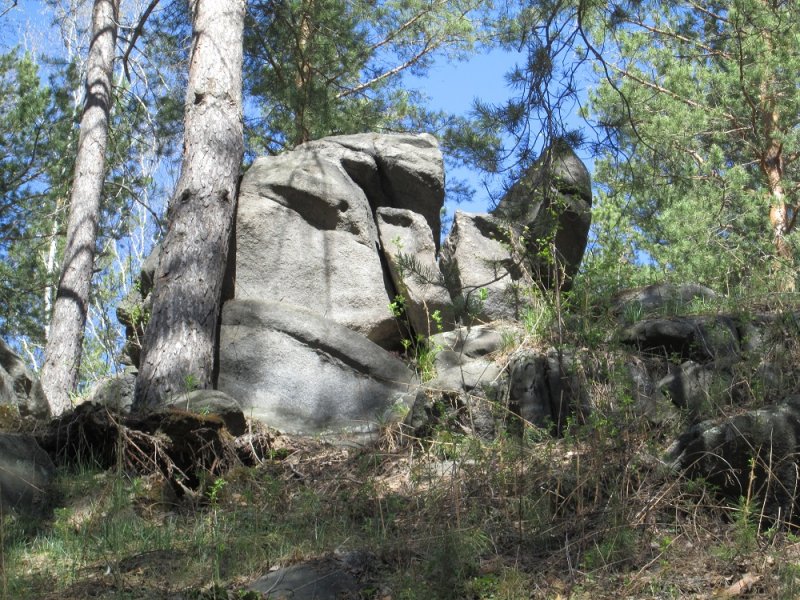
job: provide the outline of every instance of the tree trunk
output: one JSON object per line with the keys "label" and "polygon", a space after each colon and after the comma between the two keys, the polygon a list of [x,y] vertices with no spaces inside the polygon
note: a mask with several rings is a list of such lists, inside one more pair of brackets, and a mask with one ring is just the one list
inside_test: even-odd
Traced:
{"label": "tree trunk", "polygon": [[763,118],[765,133],[769,138],[760,160],[761,169],[766,177],[770,198],[769,216],[775,250],[775,257],[773,263],[773,272],[777,280],[778,286],[782,291],[791,292],[795,291],[795,276],[794,253],[786,237],[792,231],[794,224],[794,216],[787,203],[783,183],[784,174],[783,153],[783,145],[777,135],[779,120],[778,112],[772,107],[770,102]]}
{"label": "tree trunk", "polygon": [[156,272],[152,314],[146,330],[134,408],[142,411],[158,406],[166,397],[190,387],[211,388],[221,290],[236,200],[238,180],[243,154],[242,93],[242,44],[245,0],[193,0],[190,4],[193,26],[193,37],[185,112],[184,152],[181,175],[168,212],[168,229],[162,244],[160,262]]}
{"label": "tree trunk", "polygon": [[85,106],[81,121],[75,171],[70,200],[70,211],[67,228],[67,240],[45,353],[45,362],[42,369],[41,380],[53,414],[58,415],[71,408],[70,395],[77,387],[94,261],[96,240],[105,173],[105,157],[108,135],[112,90],[113,65],[117,31],[119,0],[95,0],[93,12],[93,33],[88,56]]}

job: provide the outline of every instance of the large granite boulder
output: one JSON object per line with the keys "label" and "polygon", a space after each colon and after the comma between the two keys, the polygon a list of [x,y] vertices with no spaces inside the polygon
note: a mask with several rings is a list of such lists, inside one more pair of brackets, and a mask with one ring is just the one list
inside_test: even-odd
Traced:
{"label": "large granite boulder", "polygon": [[259,299],[306,307],[360,333],[384,347],[398,347],[400,333],[388,306],[395,294],[395,289],[382,264],[374,212],[380,206],[411,209],[423,215],[431,228],[435,240],[439,230],[438,217],[443,201],[443,175],[441,155],[432,136],[379,136],[371,134],[330,138],[303,145],[291,152],[256,160],[244,176],[240,189],[235,241],[234,296],[237,300]]}
{"label": "large granite boulder", "polygon": [[0,338],[0,405],[10,405],[16,407],[21,416],[32,416],[40,419],[44,419],[50,416],[49,406],[39,381],[26,366],[23,360],[17,355]]}
{"label": "large granite boulder", "polygon": [[309,311],[281,303],[251,300],[234,300],[226,303],[223,310],[220,338],[220,368],[218,388],[239,401],[245,414],[284,432],[300,434],[319,434],[345,432],[356,434],[376,432],[380,425],[404,414],[410,406],[416,391],[415,376],[401,360],[347,327]]}
{"label": "large granite boulder", "polygon": [[532,273],[538,282],[549,288],[557,287],[568,289],[580,265],[586,248],[591,220],[591,207],[592,199],[590,175],[585,165],[570,148],[562,144],[557,144],[544,151],[540,159],[531,166],[509,190],[497,205],[494,215],[511,225],[527,250],[526,257]]}

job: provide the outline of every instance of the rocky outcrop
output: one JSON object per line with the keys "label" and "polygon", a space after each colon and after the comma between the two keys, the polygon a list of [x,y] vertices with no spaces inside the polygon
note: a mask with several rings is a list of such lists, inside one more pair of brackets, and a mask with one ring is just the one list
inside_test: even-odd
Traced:
{"label": "rocky outcrop", "polygon": [[153,288],[155,273],[160,257],[160,246],[156,245],[142,264],[136,284],[120,302],[117,307],[116,314],[119,321],[125,328],[126,341],[123,349],[121,363],[138,368],[141,352],[141,345],[146,325],[149,320],[152,308],[152,298],[150,294]]}
{"label": "rocky outcrop", "polygon": [[591,181],[587,168],[569,148],[546,150],[541,157],[507,192],[491,215],[456,212],[451,232],[442,249],[442,267],[458,312],[476,317],[480,321],[520,318],[527,306],[531,286],[568,290],[581,262],[587,244],[591,217]]}
{"label": "rocky outcrop", "polygon": [[[521,317],[528,306],[526,296],[532,287],[530,247],[522,243],[531,227],[551,227],[550,219],[562,209],[552,231],[564,246],[558,255],[568,257],[570,277],[580,260],[573,248],[581,247],[583,221],[573,224],[573,213],[585,217],[592,198],[588,173],[574,154],[549,152],[502,201],[495,216],[458,213],[447,241],[439,253],[444,186],[443,160],[436,140],[428,134],[364,134],[331,137],[304,144],[281,155],[256,159],[242,178],[224,291],[216,386],[239,402],[247,415],[262,418],[268,425],[296,432],[370,429],[389,414],[402,395],[416,396],[410,371],[383,350],[397,351],[458,326]],[[489,359],[454,350],[441,341],[435,386],[459,393],[473,393],[502,378],[502,371]],[[147,319],[157,250],[143,266],[139,285],[122,302],[117,313],[129,336],[126,351],[134,368],[138,364],[139,344]],[[115,409],[124,410],[133,370],[98,387],[96,401]]]}
{"label": "rocky outcrop", "polygon": [[558,287],[564,289],[570,289],[572,279],[578,271],[587,244],[591,218],[592,193],[590,175],[585,165],[568,146],[556,144],[543,152],[540,158],[525,172],[500,201],[493,214],[509,224],[525,249],[525,257],[529,271],[536,281],[548,288]]}
{"label": "rocky outcrop", "polygon": [[740,359],[739,335],[735,321],[731,317],[699,315],[700,316],[659,317],[642,320],[622,330],[618,339],[624,344],[636,347],[639,351],[666,356],[677,356],[685,360],[695,360],[699,362],[713,361],[729,364]]}
{"label": "rocky outcrop", "polygon": [[401,360],[347,327],[308,311],[287,304],[249,300],[236,300],[226,303],[223,312],[220,339],[220,374],[218,388],[239,401],[245,414],[282,431],[314,435],[341,431],[356,434],[370,434],[394,417],[405,413],[413,400],[416,384],[414,373]]}
{"label": "rocky outcrop", "polygon": [[135,369],[129,367],[121,373],[101,379],[92,388],[86,396],[86,401],[90,403],[105,407],[115,414],[129,414],[132,408],[137,374]]}
{"label": "rocky outcrop", "polygon": [[[444,180],[443,159],[436,139],[428,134],[357,134],[344,136],[333,136],[305,144],[300,147],[342,156],[342,164],[354,180],[366,193],[373,210],[382,207],[405,209],[423,216],[429,225],[437,250],[441,233],[441,211],[444,195]],[[363,165],[370,165],[366,170]]]}
{"label": "rocky outcrop", "polygon": [[0,405],[9,405],[15,407],[21,416],[30,416],[41,419],[49,417],[50,413],[49,406],[39,381],[27,367],[22,359],[18,356],[0,338]]}

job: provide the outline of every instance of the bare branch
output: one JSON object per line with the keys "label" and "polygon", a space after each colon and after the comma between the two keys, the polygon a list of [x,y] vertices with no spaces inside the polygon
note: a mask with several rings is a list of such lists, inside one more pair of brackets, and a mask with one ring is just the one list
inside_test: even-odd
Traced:
{"label": "bare branch", "polygon": [[138,39],[143,33],[145,24],[150,15],[157,5],[160,0],[152,0],[143,13],[134,29],[125,52],[123,55],[122,61],[126,79],[130,82],[131,78],[128,66],[130,55],[133,50]]}

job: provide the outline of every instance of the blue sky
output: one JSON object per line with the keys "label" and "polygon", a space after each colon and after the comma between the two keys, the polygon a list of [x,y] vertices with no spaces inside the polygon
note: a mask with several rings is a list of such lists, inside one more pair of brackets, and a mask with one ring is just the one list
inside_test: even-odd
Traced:
{"label": "blue sky", "polygon": [[[444,111],[458,115],[467,115],[472,109],[474,100],[478,98],[485,103],[500,104],[508,99],[510,92],[506,85],[505,76],[514,66],[521,56],[497,49],[490,52],[476,55],[468,61],[459,63],[440,61],[433,65],[425,78],[409,78],[409,84],[418,88],[430,98],[430,109]],[[447,205],[448,212],[451,216],[456,208],[471,212],[484,212],[488,209],[490,200],[486,191],[481,189],[480,178],[476,173],[466,168],[448,170],[447,177],[465,180],[477,190],[472,201],[454,205]]]}
{"label": "blue sky", "polygon": [[[506,84],[505,75],[514,67],[515,63],[524,61],[524,55],[496,49],[490,52],[481,53],[464,62],[437,61],[424,78],[407,77],[409,86],[417,88],[430,98],[430,109],[443,110],[451,114],[464,115],[471,111],[474,99],[479,98],[485,103],[499,104],[508,99],[511,93]],[[61,48],[46,48],[51,42],[45,32],[49,24],[44,21],[52,18],[52,11],[40,0],[19,0],[17,7],[0,19],[0,52],[19,44],[37,54],[43,51],[58,52]],[[447,178],[465,180],[475,188],[476,192],[472,201],[448,206],[448,213],[452,215],[456,208],[473,212],[482,212],[488,210],[490,201],[489,194],[482,186],[478,174],[468,169],[448,169]],[[5,7],[4,0],[0,0],[0,12]],[[583,157],[591,169],[591,163]],[[493,186],[499,190],[499,183]],[[87,2],[88,9],[92,3]]]}
{"label": "blue sky", "polygon": [[[516,64],[525,63],[525,55],[496,49],[488,53],[478,54],[468,61],[460,63],[451,63],[441,61],[434,65],[425,78],[410,78],[409,83],[424,92],[430,99],[430,108],[443,110],[458,115],[468,114],[471,110],[475,99],[479,98],[482,102],[492,104],[502,104],[511,97],[512,91],[507,87],[506,76]],[[489,195],[480,184],[480,178],[476,173],[465,168],[459,169],[448,169],[447,176],[467,180],[477,191],[472,201],[457,205],[448,204],[447,208],[450,215],[457,209],[473,212],[484,212],[489,209],[490,201]],[[591,172],[594,165],[587,153],[579,150],[579,154]],[[572,115],[568,121],[573,127],[581,128],[585,127],[576,115]],[[585,100],[585,90],[580,92],[581,98]],[[500,181],[494,184],[499,189]]]}

